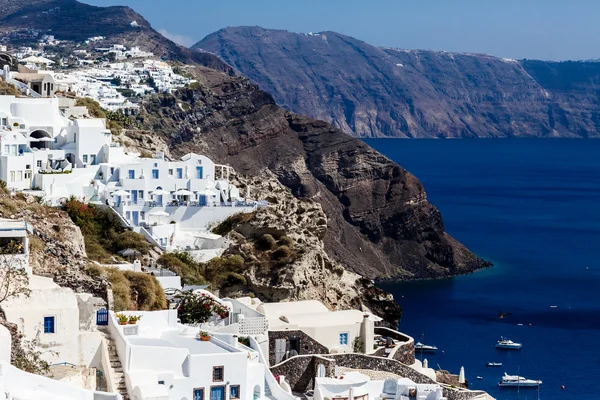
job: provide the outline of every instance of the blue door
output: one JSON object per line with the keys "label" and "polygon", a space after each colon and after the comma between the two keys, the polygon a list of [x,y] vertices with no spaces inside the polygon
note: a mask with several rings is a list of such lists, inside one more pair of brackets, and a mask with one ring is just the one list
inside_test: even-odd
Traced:
{"label": "blue door", "polygon": [[105,308],[103,308],[97,311],[97,325],[103,326],[108,325],[108,310]]}
{"label": "blue door", "polygon": [[157,204],[162,205],[163,201],[163,196],[161,195],[157,195],[155,196],[156,202]]}
{"label": "blue door", "polygon": [[207,202],[207,200],[206,195],[199,195],[199,205],[202,206],[206,206]]}
{"label": "blue door", "polygon": [[116,196],[114,197],[115,199],[115,203],[117,206],[120,205],[121,201],[121,196]]}
{"label": "blue door", "polygon": [[193,400],[204,400],[204,389],[202,388],[197,388],[199,389],[194,389],[193,394]]}
{"label": "blue door", "polygon": [[203,167],[201,166],[197,166],[196,169],[196,178],[199,179],[203,179]]}
{"label": "blue door", "polygon": [[220,387],[215,387],[211,388],[211,395],[210,400],[225,400],[225,390],[223,386],[218,386]]}
{"label": "blue door", "polygon": [[138,191],[136,190],[132,190],[131,193],[131,197],[133,204],[136,204],[138,199]]}
{"label": "blue door", "polygon": [[132,223],[134,226],[138,226],[139,222],[139,211],[133,211],[132,214]]}

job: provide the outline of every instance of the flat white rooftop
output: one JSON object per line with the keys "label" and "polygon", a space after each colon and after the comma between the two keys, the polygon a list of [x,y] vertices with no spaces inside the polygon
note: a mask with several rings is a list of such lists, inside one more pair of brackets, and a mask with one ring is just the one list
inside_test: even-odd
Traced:
{"label": "flat white rooftop", "polygon": [[192,336],[184,335],[180,335],[178,331],[163,332],[163,333],[161,338],[129,338],[129,342],[133,345],[153,347],[168,347],[181,348],[189,350],[190,354],[226,354],[234,352],[210,341],[201,341]]}

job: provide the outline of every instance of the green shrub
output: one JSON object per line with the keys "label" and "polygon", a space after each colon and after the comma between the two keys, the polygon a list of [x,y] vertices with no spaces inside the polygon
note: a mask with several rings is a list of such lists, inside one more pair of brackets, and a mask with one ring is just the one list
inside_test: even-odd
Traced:
{"label": "green shrub", "polygon": [[269,234],[263,234],[256,242],[256,248],[260,250],[266,251],[274,249],[277,245],[277,243],[273,236]]}
{"label": "green shrub", "polygon": [[246,278],[242,275],[238,273],[233,272],[229,272],[225,280],[228,286],[245,285],[247,284]]}
{"label": "green shrub", "polygon": [[285,246],[279,246],[272,254],[272,258],[279,261],[287,259],[291,257],[292,253],[291,249],[289,247]]}
{"label": "green shrub", "polygon": [[278,244],[282,246],[285,246],[292,247],[294,242],[293,241],[289,236],[281,236],[278,241]]}
{"label": "green shrub", "polygon": [[112,287],[114,298],[114,305],[115,311],[136,310],[150,311],[166,309],[167,305],[166,297],[159,283],[154,276],[141,272],[125,271],[121,271],[117,269],[108,269],[108,278]]}

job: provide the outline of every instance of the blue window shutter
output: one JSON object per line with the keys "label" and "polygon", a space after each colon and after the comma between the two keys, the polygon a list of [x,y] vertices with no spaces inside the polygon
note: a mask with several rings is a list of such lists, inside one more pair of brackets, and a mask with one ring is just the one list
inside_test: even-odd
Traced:
{"label": "blue window shutter", "polygon": [[199,179],[203,179],[203,167],[199,166],[197,166],[196,169],[196,178]]}
{"label": "blue window shutter", "polygon": [[44,317],[44,333],[54,333],[55,331],[55,318],[53,317]]}

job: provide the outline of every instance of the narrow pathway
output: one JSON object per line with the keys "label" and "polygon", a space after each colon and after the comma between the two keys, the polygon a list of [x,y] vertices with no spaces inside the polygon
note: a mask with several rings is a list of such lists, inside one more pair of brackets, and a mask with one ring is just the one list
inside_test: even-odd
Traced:
{"label": "narrow pathway", "polygon": [[103,333],[108,345],[108,348],[110,367],[112,370],[112,374],[113,380],[112,384],[117,390],[119,394],[121,394],[123,400],[129,400],[129,396],[127,391],[124,372],[120,361],[118,355],[115,344],[111,337],[107,327],[98,327],[99,331]]}

